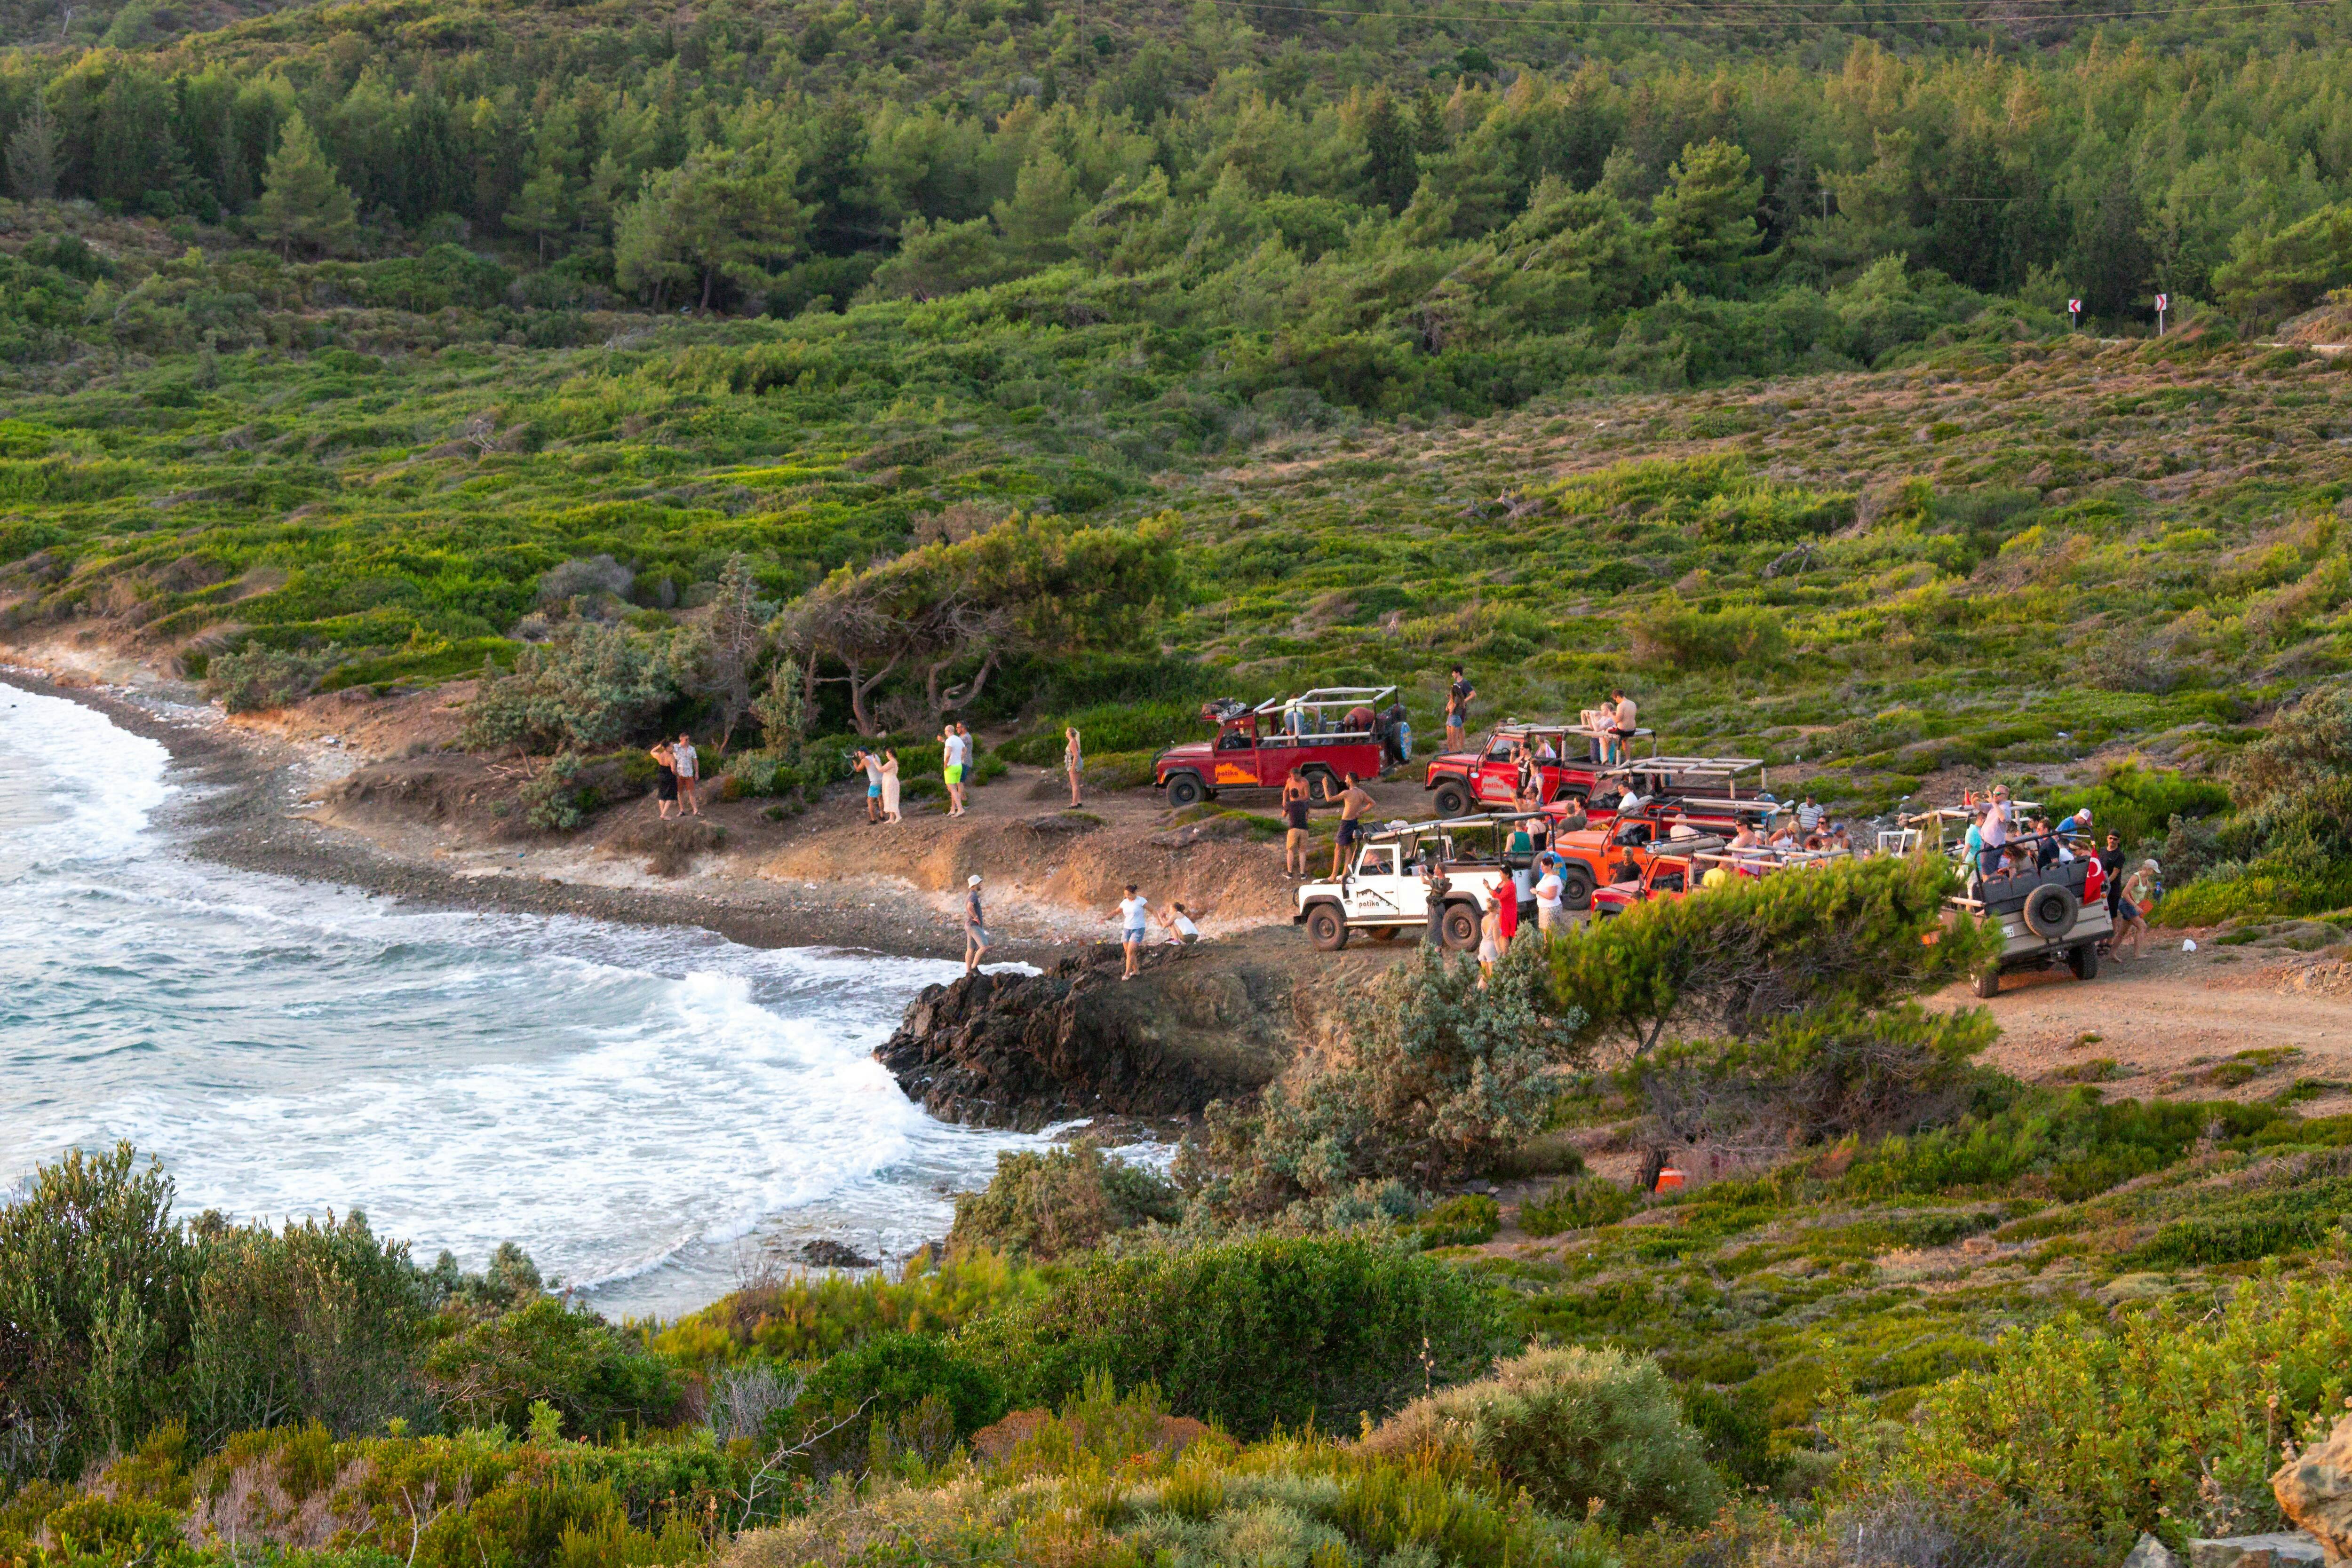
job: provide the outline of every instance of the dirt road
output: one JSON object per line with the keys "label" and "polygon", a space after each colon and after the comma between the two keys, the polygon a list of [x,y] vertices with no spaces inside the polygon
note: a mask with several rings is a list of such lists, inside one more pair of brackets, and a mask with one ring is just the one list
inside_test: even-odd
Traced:
{"label": "dirt road", "polygon": [[[2344,945],[2307,954],[2275,947],[2221,946],[2212,933],[2159,932],[2142,960],[2105,965],[2097,980],[2080,983],[2065,973],[2009,977],[1999,998],[1987,1004],[2003,1033],[1988,1055],[1989,1063],[2024,1080],[2098,1083],[2108,1095],[2265,1099],[2301,1083],[2299,1108],[2306,1114],[2352,1111],[2352,964]],[[1932,999],[1932,1005],[1951,1008],[1979,1005],[1966,986],[1955,986]],[[2183,938],[2197,940],[2199,952],[2182,952]]]}

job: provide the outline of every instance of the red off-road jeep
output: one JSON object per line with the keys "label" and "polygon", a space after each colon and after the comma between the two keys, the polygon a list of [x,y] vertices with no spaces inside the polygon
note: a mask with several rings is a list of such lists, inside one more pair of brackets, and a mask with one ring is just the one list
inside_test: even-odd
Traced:
{"label": "red off-road jeep", "polygon": [[[1690,795],[1647,798],[1631,813],[1589,809],[1587,828],[1552,833],[1552,850],[1562,859],[1563,906],[1576,911],[1589,907],[1596,888],[1639,878],[1655,851],[1683,848],[1672,836],[1680,824],[1704,836],[1728,838],[1743,821],[1756,823],[1782,809],[1772,802],[1733,795]],[[1616,802],[1624,779],[1605,778],[1601,801]]]}
{"label": "red off-road jeep", "polygon": [[[1510,807],[1517,798],[1518,752],[1523,746],[1529,753],[1540,782],[1539,804],[1590,796],[1605,765],[1601,760],[1601,737],[1574,726],[1513,721],[1496,726],[1475,751],[1441,754],[1426,768],[1424,788],[1435,793],[1433,804],[1441,816],[1454,817],[1485,807]],[[1636,738],[1651,734],[1640,729]]]}
{"label": "red off-road jeep", "polygon": [[1375,714],[1392,688],[1317,688],[1292,699],[1274,698],[1253,707],[1236,699],[1217,699],[1203,706],[1201,717],[1219,729],[1214,740],[1180,745],[1159,755],[1154,763],[1154,783],[1165,790],[1167,806],[1180,809],[1228,789],[1280,789],[1294,769],[1305,777],[1312,801],[1335,801],[1343,791],[1342,776],[1351,772],[1360,779],[1377,778],[1383,765],[1382,739],[1363,715]]}

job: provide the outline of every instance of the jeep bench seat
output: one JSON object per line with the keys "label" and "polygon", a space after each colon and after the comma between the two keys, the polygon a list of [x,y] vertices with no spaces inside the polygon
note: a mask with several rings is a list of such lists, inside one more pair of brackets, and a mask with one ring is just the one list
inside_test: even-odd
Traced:
{"label": "jeep bench seat", "polygon": [[2067,886],[2081,900],[2087,882],[2088,862],[2078,860],[2069,864],[2059,864],[2031,873],[1985,878],[1979,884],[1979,898],[1988,912],[2004,915],[2021,915],[2029,895],[2041,887],[2054,884]]}

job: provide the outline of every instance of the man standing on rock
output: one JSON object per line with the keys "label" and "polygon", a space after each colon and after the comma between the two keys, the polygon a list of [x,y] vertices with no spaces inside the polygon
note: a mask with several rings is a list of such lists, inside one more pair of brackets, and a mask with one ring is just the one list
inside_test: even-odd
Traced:
{"label": "man standing on rock", "polygon": [[1375,803],[1371,796],[1362,789],[1354,772],[1343,773],[1345,789],[1340,798],[1341,814],[1336,837],[1331,878],[1339,879],[1349,851],[1360,834],[1360,819]]}
{"label": "man standing on rock", "polygon": [[1130,979],[1138,974],[1139,952],[1148,936],[1148,900],[1139,893],[1138,884],[1129,883],[1125,886],[1126,896],[1117,908],[1123,921],[1122,940],[1125,962],[1122,980]]}
{"label": "man standing on rock", "polygon": [[964,963],[967,977],[976,972],[990,945],[990,938],[984,925],[982,898],[982,877],[976,873],[968,877],[963,926],[966,938]]}
{"label": "man standing on rock", "polygon": [[698,817],[701,814],[697,789],[698,779],[698,759],[688,733],[681,732],[671,748],[672,763],[682,808],[681,815],[688,811]]}

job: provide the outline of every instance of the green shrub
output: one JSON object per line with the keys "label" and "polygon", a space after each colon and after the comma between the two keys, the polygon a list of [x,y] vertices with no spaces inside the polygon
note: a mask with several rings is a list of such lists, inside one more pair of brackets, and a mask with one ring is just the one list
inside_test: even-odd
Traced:
{"label": "green shrub", "polygon": [[1558,1182],[1540,1197],[1523,1202],[1518,1212],[1518,1227],[1531,1237],[1548,1237],[1572,1230],[1615,1224],[1639,1207],[1641,1197],[1626,1186],[1603,1177],[1588,1176]]}
{"label": "green shrub", "polygon": [[517,1432],[529,1426],[531,1405],[544,1401],[562,1415],[570,1431],[600,1435],[623,1423],[635,1428],[667,1420],[678,1404],[679,1391],[667,1364],[635,1348],[625,1336],[595,1314],[543,1296],[504,1316],[469,1324],[430,1347],[422,1365],[425,1378],[456,1420],[473,1427],[498,1422]]}
{"label": "green shrub", "polygon": [[1090,1259],[1041,1300],[1021,1302],[968,1327],[960,1337],[975,1359],[1002,1377],[1016,1406],[1052,1405],[1077,1391],[1089,1373],[1107,1375],[1122,1386],[1155,1382],[1175,1409],[1250,1435],[1317,1418],[1344,1424],[1359,1410],[1391,1410],[1431,1377],[1448,1383],[1483,1368],[1501,1329],[1500,1303],[1486,1289],[1445,1265],[1388,1243],[1361,1239],[1261,1239],[1135,1257]]}
{"label": "green shrub", "polygon": [[1686,610],[1664,614],[1644,614],[1630,623],[1634,658],[1680,670],[1695,670],[1732,665],[1753,669],[1777,662],[1786,651],[1787,636],[1780,613],[1763,607],[1737,607],[1711,612]]}
{"label": "green shrub", "polygon": [[2352,1392],[2352,1283],[2334,1279],[2281,1280],[2273,1271],[2241,1283],[2218,1315],[2205,1299],[2138,1310],[2108,1325],[2068,1316],[2032,1332],[2003,1334],[1990,1365],[1927,1389],[1880,1475],[1885,1482],[1926,1481],[1950,1471],[1969,1471],[2020,1502],[2042,1501],[2063,1510],[2067,1524],[2112,1562],[2145,1530],[2179,1548],[2185,1537],[2253,1533],[2286,1528],[2267,1484],[2283,1441],[2305,1446],[2324,1438]]}
{"label": "green shrub", "polygon": [[2273,1106],[2231,1103],[2103,1101],[2094,1088],[2020,1095],[2015,1103],[1908,1137],[1889,1137],[1854,1159],[1841,1185],[1854,1196],[1948,1193],[1990,1189],[2025,1178],[2061,1200],[2076,1201],[2179,1162],[2210,1130],[2231,1139],[2250,1136],[2292,1117]]}
{"label": "green shrub", "polygon": [[212,657],[206,667],[206,685],[230,714],[263,711],[283,707],[312,693],[341,656],[332,646],[317,653],[281,650],[250,643],[241,650]]}
{"label": "green shrub", "polygon": [[1606,1520],[1622,1528],[1639,1528],[1656,1521],[1694,1525],[1712,1516],[1723,1497],[1722,1484],[1706,1461],[1698,1436],[1686,1422],[1675,1386],[1653,1361],[1613,1349],[1536,1349],[1498,1364],[1492,1375],[1417,1399],[1367,1437],[1362,1447],[1373,1454],[1398,1456],[1461,1442],[1510,1482],[1527,1488],[1540,1506],[1572,1516],[1598,1499]]}
{"label": "green shrub", "polygon": [[1203,1137],[1187,1143],[1177,1166],[1180,1180],[1210,1214],[1263,1218],[1299,1200],[1344,1191],[1362,1182],[1394,1177],[1427,1190],[1482,1168],[1538,1127],[1557,1091],[1550,1066],[1574,1055],[1569,1040],[1580,1019],[1551,1012],[1538,944],[1515,944],[1486,983],[1472,961],[1422,953],[1391,967],[1345,1005],[1341,1049],[1304,1054],[1289,1072],[1265,1088],[1254,1110],[1210,1106]]}
{"label": "green shrub", "polygon": [[630,1331],[644,1347],[668,1364],[706,1375],[725,1367],[787,1364],[822,1359],[876,1336],[897,1332],[946,1334],[986,1313],[1045,1294],[1046,1286],[1040,1273],[992,1251],[966,1247],[941,1260],[919,1259],[896,1281],[877,1274],[806,1276],[747,1288],[670,1323],[634,1323]]}
{"label": "green shrub", "polygon": [[580,786],[581,763],[577,754],[567,750],[551,758],[521,785],[519,794],[530,825],[550,831],[570,831],[578,828],[600,801],[595,789]]}
{"label": "green shrub", "polygon": [[832,1357],[808,1381],[801,1394],[798,1407],[814,1411],[854,1410],[870,1402],[871,1414],[887,1419],[914,1410],[928,1399],[940,1399],[952,1416],[956,1436],[961,1438],[1001,1417],[1006,1406],[1003,1386],[993,1375],[936,1337],[899,1332],[877,1337]]}
{"label": "green shrub", "polygon": [[1646,1111],[1653,1135],[1671,1145],[1703,1143],[1790,1147],[1847,1136],[1875,1137],[1949,1120],[1968,1105],[1975,1090],[1971,1061],[1995,1041],[1999,1028],[1983,1009],[1936,1014],[1909,1003],[1873,1014],[1835,1008],[1779,1020],[1759,1040],[1665,1045],[1620,1069],[1617,1081]]}
{"label": "green shrub", "polygon": [[476,750],[516,747],[535,754],[567,749],[604,751],[644,732],[678,692],[678,683],[668,646],[627,629],[572,621],[562,625],[548,643],[523,646],[511,673],[501,674],[487,661],[473,700],[467,708],[464,744]]}
{"label": "green shrub", "polygon": [[1580,1014],[1579,1035],[1588,1042],[1612,1038],[1639,1058],[1667,1040],[1709,1037],[1754,1038],[1787,1018],[1834,1011],[1861,1013],[1965,975],[1999,943],[1997,930],[1979,922],[1946,928],[1944,899],[1956,884],[1948,862],[1914,855],[1835,863],[1797,875],[1765,876],[1688,897],[1637,904],[1617,917],[1580,926],[1548,945],[1557,1006]]}
{"label": "green shrub", "polygon": [[1110,1235],[1151,1221],[1172,1222],[1181,1216],[1181,1205],[1172,1185],[1154,1172],[1108,1157],[1089,1140],[1071,1147],[1043,1152],[1010,1151],[999,1153],[996,1173],[984,1191],[957,1195],[951,1247],[982,1246],[1015,1256],[1045,1259],[1094,1248]]}
{"label": "green shrub", "polygon": [[1480,1244],[1491,1239],[1499,1228],[1499,1206],[1492,1197],[1466,1193],[1434,1205],[1422,1216],[1416,1228],[1424,1248]]}
{"label": "green shrub", "polygon": [[2094,811],[2095,836],[2102,844],[2106,831],[2119,832],[2126,846],[2154,846],[2162,841],[2171,818],[2204,819],[2230,806],[2229,789],[2221,780],[2126,765],[2105,770],[2097,784],[2085,789],[2052,789],[2042,800],[2053,821],[2087,806]]}
{"label": "green shrub", "polygon": [[128,1143],[94,1156],[73,1149],[60,1162],[38,1167],[23,1198],[0,1207],[0,1416],[17,1437],[0,1448],[12,1478],[79,1476],[85,1461],[108,1449],[127,1450],[171,1416],[193,1333],[202,1253],[170,1218],[173,1185],[155,1161],[141,1171]]}
{"label": "green shrub", "polygon": [[381,1430],[391,1418],[429,1423],[436,1409],[416,1377],[416,1359],[429,1316],[426,1281],[410,1263],[405,1244],[380,1242],[356,1212],[339,1220],[287,1222],[280,1230],[228,1226],[209,1213],[193,1228],[203,1251],[186,1378],[189,1422],[207,1447],[236,1430],[294,1417],[317,1421],[338,1433]]}

